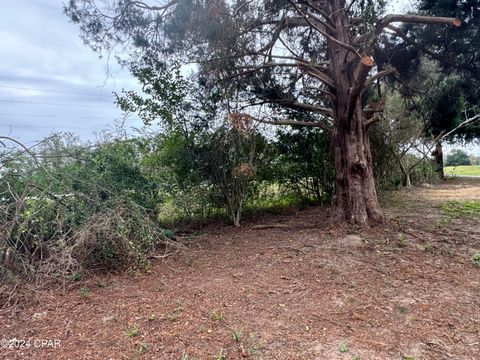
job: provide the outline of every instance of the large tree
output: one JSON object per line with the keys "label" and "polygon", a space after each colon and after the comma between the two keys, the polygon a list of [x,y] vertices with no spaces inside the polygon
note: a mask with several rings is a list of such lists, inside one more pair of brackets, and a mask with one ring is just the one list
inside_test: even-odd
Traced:
{"label": "large tree", "polygon": [[[478,122],[471,122],[459,128],[458,125],[474,114],[480,103],[480,53],[477,48],[480,41],[480,0],[421,0],[416,3],[419,13],[428,16],[448,16],[462,19],[462,26],[458,29],[447,27],[442,32],[430,27],[417,27],[407,24],[400,26],[389,26],[394,36],[390,38],[387,48],[391,49],[395,47],[395,58],[403,60],[404,69],[401,83],[410,89],[403,89],[405,95],[419,97],[426,120],[426,132],[438,139],[434,153],[438,176],[443,177],[443,142],[470,141],[480,136],[480,127]],[[428,83],[419,80],[418,72],[420,63],[425,63],[426,58],[433,62],[430,66],[430,75],[433,80]],[[417,84],[421,91],[412,90],[412,82]],[[451,133],[446,138],[441,135]],[[425,91],[429,87],[434,90]]]}
{"label": "large tree", "polygon": [[453,18],[407,15],[391,15],[381,16],[385,1],[361,0],[286,0],[171,0],[150,2],[138,0],[71,0],[66,7],[66,14],[75,22],[79,23],[85,41],[97,51],[121,49],[117,54],[122,61],[147,63],[178,61],[198,64],[199,73],[208,89],[221,84],[226,96],[236,92],[236,107],[230,110],[240,112],[239,98],[256,111],[267,109],[268,119],[256,115],[257,120],[275,124],[292,124],[331,128],[332,132],[336,176],[335,215],[340,220],[361,225],[382,223],[384,219],[376,194],[368,135],[368,127],[379,119],[377,112],[381,110],[377,102],[368,101],[365,90],[378,79],[395,72],[392,67],[376,68],[372,54],[379,38],[386,28],[397,22],[434,25],[450,24],[460,27],[460,20]]}

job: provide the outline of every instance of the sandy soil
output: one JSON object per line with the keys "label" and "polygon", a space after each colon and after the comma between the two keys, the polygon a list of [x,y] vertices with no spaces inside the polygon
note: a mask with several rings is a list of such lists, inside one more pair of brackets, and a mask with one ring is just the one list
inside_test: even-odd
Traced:
{"label": "sandy soil", "polygon": [[[449,181],[436,187],[418,188],[385,194],[383,200],[389,225],[380,229],[342,228],[330,222],[328,207],[316,207],[286,215],[263,217],[245,224],[240,230],[222,225],[212,225],[185,239],[189,245],[188,250],[155,262],[149,273],[138,275],[110,275],[92,278],[74,284],[66,292],[49,290],[38,291],[32,304],[6,308],[0,312],[1,339],[18,339],[22,348],[0,348],[0,359],[222,359],[337,359],[480,359],[480,268],[471,261],[472,254],[480,248],[480,221],[479,217],[454,218],[443,213],[438,204],[447,200],[480,199],[480,182],[462,179]],[[53,342],[41,344],[42,339]]]}

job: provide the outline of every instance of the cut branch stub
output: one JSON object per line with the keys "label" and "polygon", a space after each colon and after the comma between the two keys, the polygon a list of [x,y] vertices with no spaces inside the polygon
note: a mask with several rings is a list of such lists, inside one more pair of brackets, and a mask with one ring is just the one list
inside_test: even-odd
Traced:
{"label": "cut branch stub", "polygon": [[362,58],[354,72],[354,81],[350,90],[349,96],[348,107],[348,119],[351,119],[355,106],[357,100],[361,94],[365,85],[369,72],[373,66],[374,62],[373,58],[369,55],[362,56]]}

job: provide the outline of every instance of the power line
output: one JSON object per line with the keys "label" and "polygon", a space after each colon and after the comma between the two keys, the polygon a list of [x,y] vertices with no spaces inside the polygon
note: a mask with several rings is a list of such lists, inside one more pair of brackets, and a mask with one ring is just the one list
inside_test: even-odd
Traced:
{"label": "power line", "polygon": [[68,94],[80,95],[87,96],[103,97],[107,97],[111,98],[112,96],[113,95],[100,94],[96,94],[79,92],[65,91],[46,89],[35,88],[25,87],[18,87],[14,86],[0,85],[0,88],[14,89],[23,90],[27,90],[45,92],[55,93]]}
{"label": "power line", "polygon": [[94,130],[98,130],[100,129],[95,129],[91,127],[84,127],[64,126],[47,126],[27,125],[20,125],[6,124],[4,125],[0,125],[0,127],[19,128],[32,128],[36,129],[37,128],[56,129],[56,128],[63,129],[82,129],[89,130],[87,129]]}
{"label": "power line", "polygon": [[78,107],[87,108],[92,108],[105,109],[108,107],[103,106],[85,105],[81,104],[57,103],[41,102],[37,102],[18,100],[4,99],[0,99],[0,102],[9,103],[19,103],[26,104],[43,105],[64,106]]}
{"label": "power line", "polygon": [[102,117],[86,116],[72,116],[68,115],[64,116],[60,115],[52,115],[32,114],[25,114],[5,113],[0,113],[0,116],[11,116],[32,117],[54,118],[73,119],[91,119],[110,120],[110,121],[115,120],[114,119]]}

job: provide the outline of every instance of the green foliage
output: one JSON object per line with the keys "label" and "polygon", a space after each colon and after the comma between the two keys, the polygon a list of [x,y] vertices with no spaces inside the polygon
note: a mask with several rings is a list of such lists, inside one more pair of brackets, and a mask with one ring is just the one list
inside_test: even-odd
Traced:
{"label": "green foliage", "polygon": [[[0,159],[4,165],[0,180],[0,227],[2,231],[0,237],[0,253],[9,253],[8,267],[13,271],[28,276],[47,275],[55,279],[65,277],[73,281],[80,277],[84,268],[96,268],[143,267],[149,264],[145,254],[167,240],[155,223],[156,209],[160,201],[157,183],[143,167],[144,140],[117,140],[80,148],[79,144],[68,138],[55,137],[51,142],[47,141],[37,151],[42,154],[42,162],[32,160],[30,155],[12,149],[12,153]],[[14,159],[6,162],[10,155]]]}
{"label": "green foliage", "polygon": [[348,345],[344,343],[341,343],[339,346],[339,351],[342,353],[347,353],[349,350]]}
{"label": "green foliage", "polygon": [[226,358],[225,355],[225,350],[222,348],[221,348],[218,353],[215,357],[216,360],[224,360]]}
{"label": "green foliage", "polygon": [[79,294],[82,296],[86,296],[90,293],[90,289],[86,287],[81,287],[79,290]]}
{"label": "green foliage", "polygon": [[440,205],[441,209],[448,215],[452,217],[459,218],[480,215],[480,201],[476,200],[467,200],[465,201],[449,201],[445,202]]}
{"label": "green foliage", "polygon": [[139,333],[139,329],[137,325],[133,325],[133,326],[127,329],[126,332],[125,331],[127,337],[130,338],[137,337]]}
{"label": "green foliage", "polygon": [[434,137],[438,136],[443,132],[449,132],[459,125],[462,121],[462,112],[465,108],[465,102],[464,87],[462,81],[455,77],[440,77],[432,95],[425,100],[429,109],[429,120],[427,125],[427,129]]}
{"label": "green foliage", "polygon": [[242,211],[248,196],[254,192],[255,180],[257,170],[265,159],[264,155],[268,145],[266,139],[260,134],[249,128],[241,129],[229,124],[224,124],[213,132],[204,135],[201,140],[201,159],[200,166],[204,177],[211,184],[214,196],[212,200],[215,205],[224,207],[235,225],[239,225]]}
{"label": "green foliage", "polygon": [[446,174],[456,176],[454,175],[480,176],[480,166],[476,165],[478,166],[463,166],[447,167],[444,169]]}
{"label": "green foliage", "polygon": [[286,188],[294,188],[297,194],[308,199],[314,199],[318,202],[328,202],[334,194],[334,162],[331,147],[331,137],[329,133],[323,130],[307,128],[300,128],[291,132],[279,131],[276,143],[276,150],[278,154],[272,165],[274,173],[273,176]]}
{"label": "green foliage", "polygon": [[[462,112],[479,106],[478,85],[480,78],[480,72],[477,64],[480,60],[477,44],[480,40],[480,34],[478,30],[480,23],[480,4],[478,0],[465,1],[421,0],[416,4],[421,15],[459,18],[462,22],[461,27],[447,26],[440,33],[436,27],[426,26],[415,26],[408,24],[402,25],[402,33],[415,41],[424,52],[417,51],[410,45],[410,41],[402,41],[401,37],[395,38],[390,38],[391,43],[385,46],[396,48],[394,58],[403,63],[403,68],[407,67],[406,71],[399,71],[405,76],[402,80],[402,85],[409,84],[401,91],[408,96],[418,96],[422,99],[418,102],[427,118],[426,129],[428,133],[437,136],[453,129],[462,121]],[[480,127],[478,122],[460,128],[446,140],[453,141],[459,138],[466,141],[471,141],[480,135]],[[422,79],[422,70],[419,65],[426,60],[421,58],[427,52],[431,69],[426,79]],[[402,64],[395,64],[398,70],[402,70]],[[427,94],[420,89],[430,89]],[[391,52],[385,52],[391,56]]]}
{"label": "green foliage", "polygon": [[457,149],[455,149],[449,154],[447,156],[445,164],[447,166],[466,166],[471,165],[471,161],[468,155],[468,154],[461,150]]}
{"label": "green foliage", "polygon": [[180,121],[185,121],[184,117],[186,113],[184,106],[188,88],[188,83],[180,74],[179,66],[175,65],[171,68],[167,68],[159,62],[151,66],[147,66],[136,64],[132,65],[131,71],[133,76],[140,82],[144,96],[139,95],[133,91],[122,91],[122,96],[116,94],[116,104],[123,112],[134,112],[143,120],[145,124],[150,124],[154,121],[159,120],[171,127],[176,127]]}
{"label": "green foliage", "polygon": [[[408,147],[408,142],[400,146],[399,139],[394,138],[399,135],[396,129],[387,130],[386,127],[390,126],[386,122],[381,122],[369,130],[374,168],[374,174],[376,181],[377,188],[380,190],[386,190],[397,189],[401,187],[405,184],[405,177],[401,170],[399,163],[401,160],[403,166],[409,170],[410,178],[413,185],[417,185],[423,183],[435,183],[439,181],[438,176],[435,171],[435,166],[429,158],[420,158],[415,155],[407,153],[402,154],[400,159],[399,157],[404,146]],[[411,142],[418,142],[416,135],[412,135]]]}
{"label": "green foliage", "polygon": [[[417,40],[422,44],[434,49],[440,55],[442,70],[449,73],[454,72],[459,72],[472,79],[480,80],[480,72],[477,65],[480,58],[478,52],[478,44],[480,40],[480,34],[477,29],[480,25],[480,2],[477,0],[462,1],[458,0],[447,1],[443,0],[422,0],[418,2],[419,9],[425,14],[436,16],[445,16],[459,18],[462,22],[461,28],[448,27],[440,33],[436,32],[428,27],[416,29]],[[455,62],[450,60],[455,58]]]}
{"label": "green foliage", "polygon": [[[239,330],[237,330],[233,329],[232,332],[232,337],[235,342],[239,343],[241,340],[242,336],[242,332]],[[479,261],[480,263],[480,258]]]}
{"label": "green foliage", "polygon": [[476,266],[480,266],[480,252],[479,251],[475,252],[472,256],[472,261]]}
{"label": "green foliage", "polygon": [[222,321],[224,319],[224,315],[222,311],[220,310],[214,310],[211,316],[213,320],[219,322],[217,321]]}

